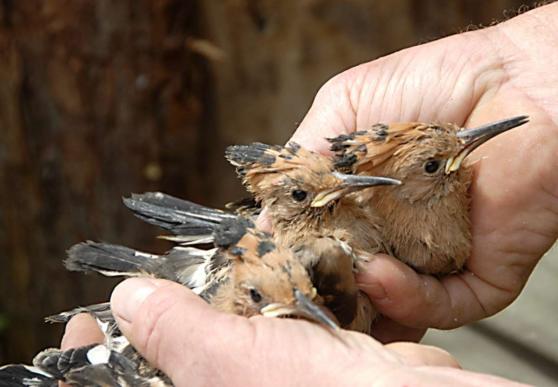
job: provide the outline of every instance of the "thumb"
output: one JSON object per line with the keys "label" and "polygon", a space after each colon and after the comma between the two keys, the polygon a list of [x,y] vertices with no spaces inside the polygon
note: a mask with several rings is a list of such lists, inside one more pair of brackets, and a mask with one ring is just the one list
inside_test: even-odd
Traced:
{"label": "thumb", "polygon": [[351,101],[351,94],[350,89],[353,79],[358,71],[358,66],[333,77],[320,88],[308,112],[290,140],[295,141],[307,149],[320,153],[325,154],[329,153],[330,144],[327,142],[326,138],[348,133],[354,131],[356,126],[356,119],[355,110]]}
{"label": "thumb", "polygon": [[[349,81],[355,70],[351,69],[332,78],[321,87],[314,100],[311,107],[302,121],[289,141],[293,141],[307,149],[313,151],[323,154],[328,154],[330,146],[326,138],[335,137],[341,134],[349,133],[355,130],[356,120],[354,109],[350,100]],[[268,232],[272,232],[271,220],[268,212],[265,208],[257,219],[257,226],[261,229]]]}
{"label": "thumb", "polygon": [[[176,385],[181,385],[180,381],[188,380],[189,385],[197,385],[209,383],[212,372],[193,372],[194,368],[198,370],[211,370],[213,364],[218,363],[217,355],[222,352],[223,336],[221,326],[226,323],[228,336],[237,338],[239,342],[249,334],[242,329],[247,327],[247,320],[217,311],[188,289],[174,282],[148,278],[133,278],[120,283],[114,290],[111,297],[111,307],[120,329],[134,347],[151,364],[161,370],[172,379]],[[236,319],[236,324],[230,321]]]}

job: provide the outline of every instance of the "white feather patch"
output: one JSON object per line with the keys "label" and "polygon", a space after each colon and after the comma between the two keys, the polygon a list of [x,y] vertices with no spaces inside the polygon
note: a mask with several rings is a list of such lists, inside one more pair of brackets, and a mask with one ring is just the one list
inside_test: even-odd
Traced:
{"label": "white feather patch", "polygon": [[52,378],[52,375],[44,371],[37,367],[31,366],[23,365],[24,368],[33,373],[45,376],[45,377]]}
{"label": "white feather patch", "polygon": [[161,239],[172,241],[178,243],[182,245],[193,245],[202,244],[213,243],[214,240],[213,235],[206,235],[184,236],[178,236],[170,235],[168,236],[159,236],[160,240]]}
{"label": "white feather patch", "polygon": [[151,259],[156,259],[160,257],[157,255],[150,254],[137,251],[134,251],[134,256],[137,256],[146,258]]}
{"label": "white feather patch", "polygon": [[97,272],[104,275],[105,276],[110,277],[129,276],[136,276],[140,275],[139,273],[135,272],[125,272],[111,271],[101,270],[97,270]]}
{"label": "white feather patch", "polygon": [[109,329],[109,322],[104,322],[101,320],[97,318],[96,317],[96,321],[99,328],[103,334],[107,334]]}
{"label": "white feather patch", "polygon": [[203,291],[205,288],[205,286],[202,286],[194,288],[190,289],[197,295],[200,295]]}
{"label": "white feather patch", "polygon": [[190,288],[196,288],[204,285],[205,284],[207,275],[206,274],[205,265],[199,265],[199,266],[192,275],[189,279],[187,285]]}
{"label": "white feather patch", "polygon": [[103,364],[107,364],[109,360],[111,351],[104,345],[97,345],[87,352],[87,358],[89,362],[93,365]]}

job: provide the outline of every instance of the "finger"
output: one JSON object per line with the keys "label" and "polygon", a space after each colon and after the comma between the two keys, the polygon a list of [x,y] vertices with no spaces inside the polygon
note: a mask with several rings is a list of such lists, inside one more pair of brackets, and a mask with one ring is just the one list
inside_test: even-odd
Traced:
{"label": "finger", "polygon": [[408,342],[394,342],[396,343],[387,344],[386,347],[400,355],[407,365],[414,366],[437,366],[444,367],[461,368],[458,362],[451,354],[444,350],[437,347]]}
{"label": "finger", "polygon": [[[71,318],[69,322],[66,325],[65,331],[60,346],[62,350],[66,350],[96,343],[103,343],[104,339],[104,335],[101,331],[95,319],[90,315],[86,313],[81,313]],[[61,387],[66,387],[70,385],[60,382],[57,384]]]}
{"label": "finger", "polygon": [[400,324],[384,316],[380,316],[373,326],[372,336],[379,341],[384,344],[400,341],[419,342],[426,332],[426,329],[420,328],[411,328]]}
{"label": "finger", "polygon": [[66,350],[71,348],[75,348],[95,343],[102,343],[104,340],[104,336],[93,317],[86,313],[82,313],[75,316],[67,323],[61,343],[61,349]]}
{"label": "finger", "polygon": [[431,276],[418,274],[411,268],[395,258],[382,254],[377,254],[368,262],[362,263],[356,278],[358,285],[370,298],[372,302],[380,313],[403,325],[415,328],[426,328],[451,329],[487,316],[487,312],[472,289],[482,288],[481,281],[472,274],[467,272],[457,275],[451,275],[440,280]]}
{"label": "finger", "polygon": [[330,145],[326,140],[327,138],[354,131],[356,126],[356,120],[354,108],[351,99],[350,87],[354,78],[357,73],[354,68],[340,74],[331,79],[320,88],[309,110],[301,123],[291,138],[291,140],[296,142],[308,149],[321,153],[328,154]]}
{"label": "finger", "polygon": [[[174,380],[192,380],[192,369],[206,369],[217,360],[211,354],[220,353],[224,347],[234,352],[236,343],[242,343],[244,338],[250,339],[250,335],[245,332],[250,322],[237,316],[221,313],[217,311],[188,289],[174,282],[144,278],[133,278],[123,282],[116,287],[111,298],[111,307],[120,328],[137,350],[152,364],[163,371]],[[227,325],[227,332],[223,332],[218,328]]]}

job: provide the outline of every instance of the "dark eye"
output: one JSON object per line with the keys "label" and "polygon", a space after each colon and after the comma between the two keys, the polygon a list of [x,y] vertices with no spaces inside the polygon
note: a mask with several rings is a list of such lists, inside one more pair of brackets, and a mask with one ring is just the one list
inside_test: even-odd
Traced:
{"label": "dark eye", "polygon": [[295,201],[301,202],[305,200],[307,196],[307,192],[302,190],[293,190],[291,194],[291,195]]}
{"label": "dark eye", "polygon": [[258,303],[262,301],[262,297],[260,293],[255,289],[251,288],[253,289],[250,289],[250,296],[253,302]]}
{"label": "dark eye", "polygon": [[430,160],[426,162],[424,166],[424,169],[427,173],[432,174],[438,171],[440,164],[438,160]]}

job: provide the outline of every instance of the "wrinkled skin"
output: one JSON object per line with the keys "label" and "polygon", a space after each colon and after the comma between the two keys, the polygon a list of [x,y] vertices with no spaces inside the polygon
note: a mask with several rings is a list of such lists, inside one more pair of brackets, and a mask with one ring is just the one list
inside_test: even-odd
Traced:
{"label": "wrinkled skin", "polygon": [[454,36],[398,52],[384,58],[355,67],[333,78],[321,88],[308,114],[292,138],[302,145],[326,153],[328,148],[326,140],[317,142],[316,138],[332,136],[367,127],[377,122],[433,121],[452,122],[470,128],[501,119],[526,114],[530,116],[530,123],[504,134],[481,146],[470,156],[471,160],[479,160],[474,166],[475,177],[472,189],[472,217],[473,251],[465,273],[439,279],[419,275],[391,257],[379,256],[365,268],[358,280],[380,312],[393,321],[386,321],[377,328],[378,337],[385,340],[420,337],[420,331],[429,327],[451,329],[493,315],[507,306],[517,297],[540,258],[555,241],[558,234],[558,165],[558,99],[555,92],[558,87],[558,32],[555,21],[558,16],[558,4],[550,4],[493,27]]}
{"label": "wrinkled skin", "polygon": [[337,337],[323,327],[300,320],[255,317],[248,319],[216,311],[193,294],[190,290],[168,281],[135,278],[124,282],[113,292],[111,302],[118,324],[137,349],[153,364],[167,373],[177,386],[241,385],[246,386],[277,385],[310,385],[319,381],[319,385],[370,385],[372,380],[375,386],[411,385],[508,385],[501,379],[462,371],[450,355],[436,348],[410,343],[400,343],[383,346],[369,336],[350,331],[340,331]]}

